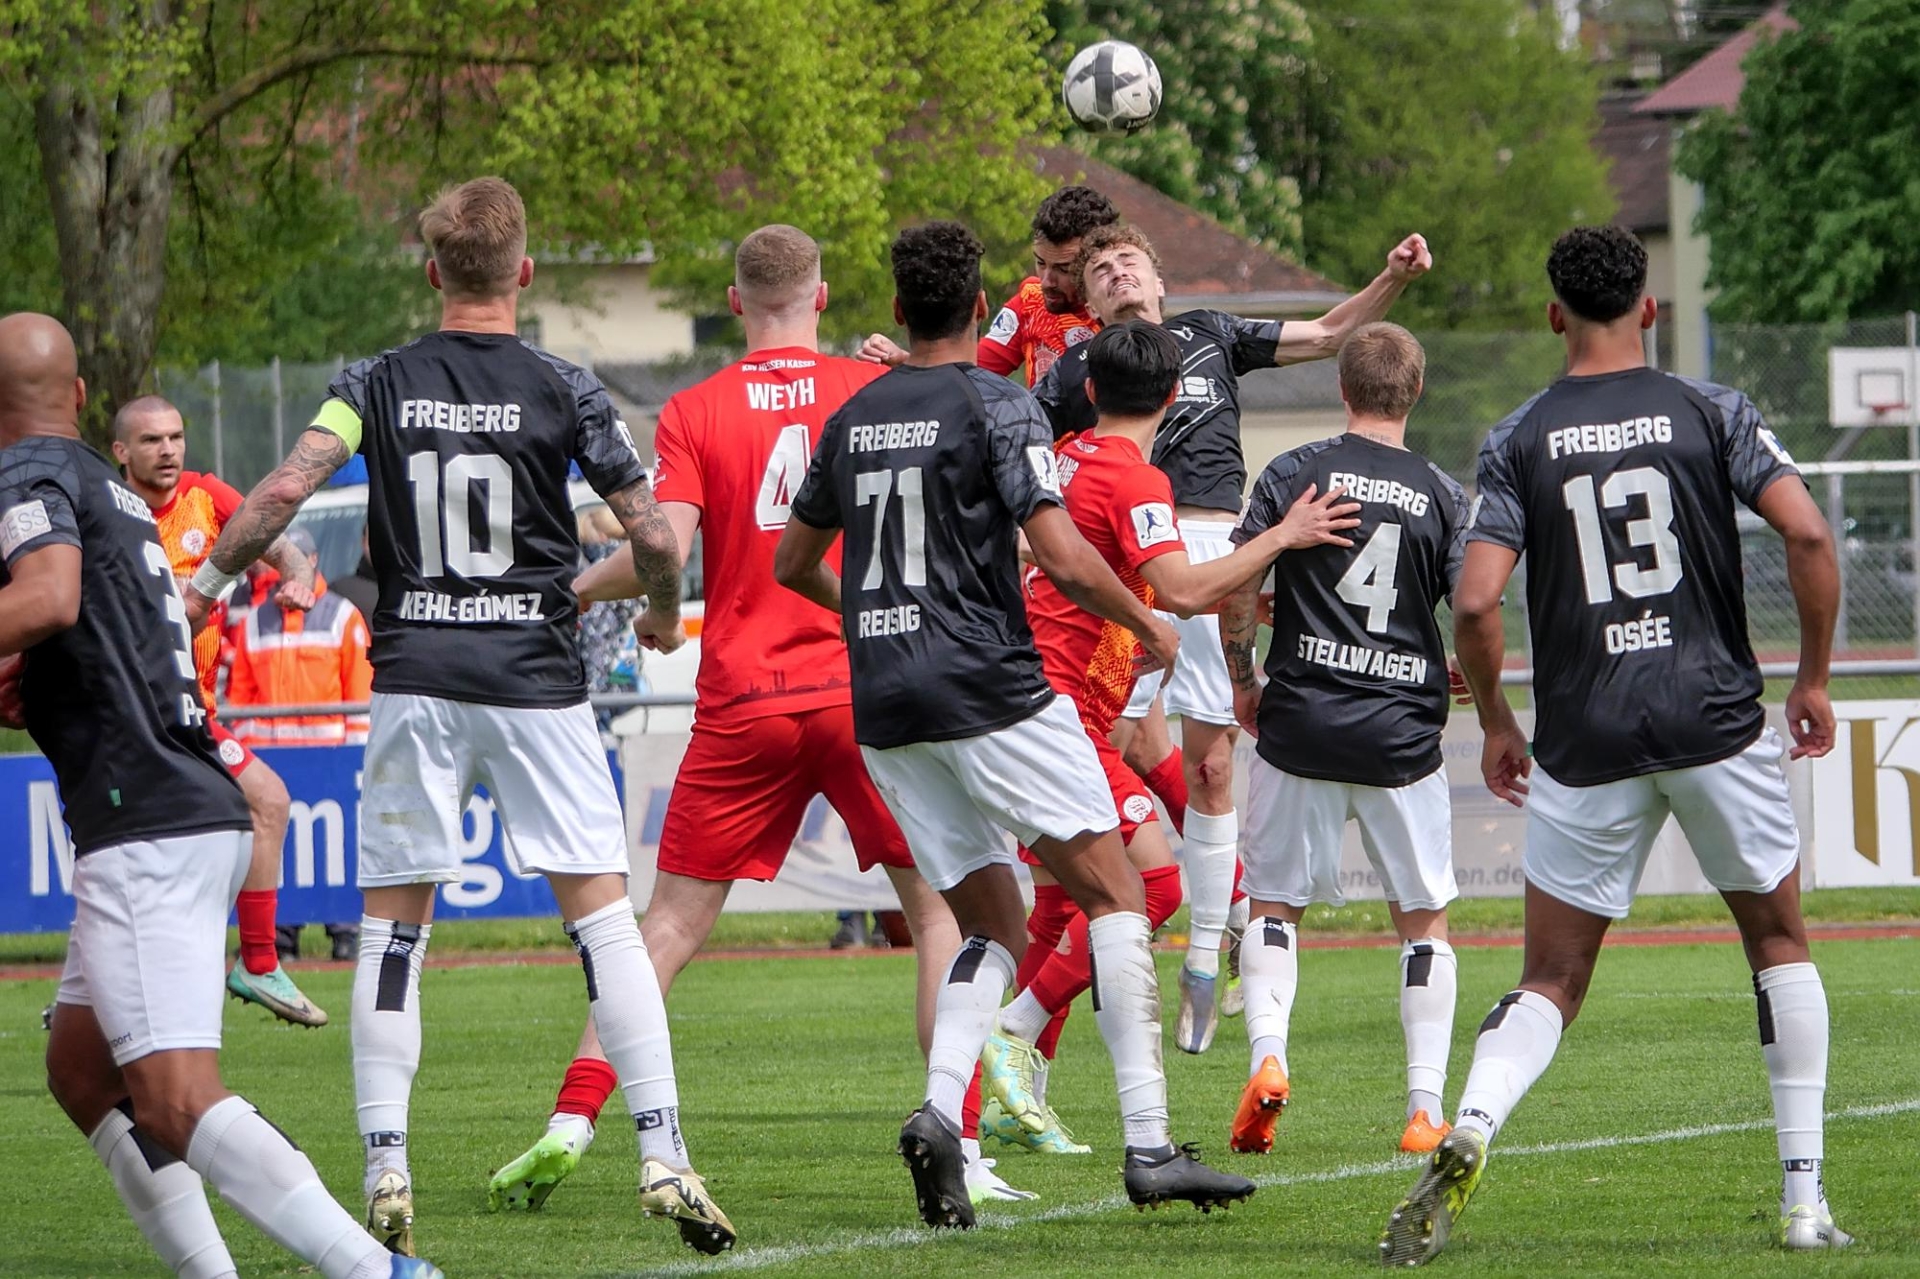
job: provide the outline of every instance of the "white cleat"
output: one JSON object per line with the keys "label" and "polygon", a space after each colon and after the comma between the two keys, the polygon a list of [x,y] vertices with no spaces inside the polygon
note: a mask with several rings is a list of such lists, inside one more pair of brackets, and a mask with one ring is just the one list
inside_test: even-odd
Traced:
{"label": "white cleat", "polygon": [[1189,1054],[1205,1053],[1213,1041],[1218,1025],[1220,1013],[1216,998],[1217,976],[1200,974],[1182,963],[1178,980],[1181,995],[1174,1036],[1176,1047]]}
{"label": "white cleat", "polygon": [[1785,1249],[1799,1251],[1835,1250],[1848,1247],[1855,1242],[1853,1237],[1836,1226],[1828,1209],[1823,1204],[1817,1208],[1801,1205],[1793,1206],[1782,1219],[1780,1243]]}
{"label": "white cleat", "polygon": [[686,1244],[702,1254],[716,1255],[733,1247],[738,1236],[730,1221],[708,1194],[703,1179],[693,1171],[673,1169],[659,1160],[649,1158],[642,1161],[639,1203],[644,1215],[663,1217],[673,1220]]}
{"label": "white cleat", "polygon": [[965,1167],[965,1181],[971,1202],[976,1205],[992,1202],[1016,1202],[1038,1199],[1037,1193],[1018,1189],[1005,1182],[994,1170],[997,1161],[990,1158],[969,1158]]}
{"label": "white cleat", "polygon": [[392,1253],[407,1257],[415,1256],[411,1233],[414,1217],[414,1203],[410,1185],[398,1171],[388,1170],[378,1177],[368,1198],[366,1223],[369,1233]]}

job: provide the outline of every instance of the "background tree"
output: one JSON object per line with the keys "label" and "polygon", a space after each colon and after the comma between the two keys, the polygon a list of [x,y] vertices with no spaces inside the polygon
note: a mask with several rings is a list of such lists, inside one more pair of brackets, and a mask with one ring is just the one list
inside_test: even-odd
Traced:
{"label": "background tree", "polygon": [[[1013,153],[1018,142],[1058,122],[1039,55],[1040,0],[959,7],[934,0],[817,0],[800,23],[783,0],[520,3],[516,0],[290,0],[269,5],[213,0],[0,0],[0,78],[31,113],[34,166],[12,166],[0,185],[11,196],[36,166],[42,187],[38,216],[11,199],[0,223],[28,253],[58,262],[57,297],[42,264],[4,286],[12,303],[57,310],[73,328],[96,399],[95,430],[115,403],[144,390],[163,331],[178,330],[183,354],[271,341],[282,354],[371,334],[352,314],[375,312],[374,331],[413,318],[381,245],[441,182],[493,170],[521,186],[542,248],[624,254],[650,245],[688,285],[742,228],[774,216],[804,224],[824,242],[842,296],[885,296],[885,242],[905,208],[966,216],[1010,257],[1041,184]],[[5,159],[27,154],[19,133],[8,132]]]}
{"label": "background tree", "polygon": [[1702,184],[1706,196],[1697,224],[1713,243],[1709,283],[1720,291],[1711,309],[1721,319],[1750,322],[1810,321],[1890,314],[1920,305],[1920,242],[1913,230],[1920,203],[1920,111],[1920,7],[1907,0],[1828,0],[1789,6],[1800,28],[1758,44],[1744,62],[1745,84],[1736,112],[1702,118],[1684,138],[1676,160],[1681,172]]}

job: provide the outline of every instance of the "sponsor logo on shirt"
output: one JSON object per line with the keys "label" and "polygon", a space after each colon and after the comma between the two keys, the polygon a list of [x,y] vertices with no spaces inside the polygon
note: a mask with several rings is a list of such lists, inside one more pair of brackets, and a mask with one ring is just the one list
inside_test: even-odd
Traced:
{"label": "sponsor logo on shirt", "polygon": [[1151,502],[1132,507],[1131,516],[1135,532],[1137,545],[1142,549],[1164,543],[1178,541],[1179,535],[1171,508],[1165,503]]}
{"label": "sponsor logo on shirt", "polygon": [[20,547],[32,539],[53,532],[52,524],[43,502],[37,499],[11,507],[0,519],[0,558],[9,557]]}
{"label": "sponsor logo on shirt", "polygon": [[207,539],[204,530],[196,527],[187,529],[181,536],[182,549],[189,555],[196,556],[200,555],[206,548]]}
{"label": "sponsor logo on shirt", "polygon": [[1064,339],[1064,344],[1069,347],[1074,346],[1091,339],[1095,334],[1092,328],[1082,325],[1076,325],[1067,330]]}
{"label": "sponsor logo on shirt", "polygon": [[1032,446],[1027,449],[1029,461],[1041,488],[1046,492],[1056,497],[1061,494],[1060,482],[1054,453],[1050,447]]}
{"label": "sponsor logo on shirt", "polygon": [[1003,307],[998,313],[987,333],[987,338],[1002,345],[1009,345],[1018,330],[1019,320],[1017,313],[1010,307]]}

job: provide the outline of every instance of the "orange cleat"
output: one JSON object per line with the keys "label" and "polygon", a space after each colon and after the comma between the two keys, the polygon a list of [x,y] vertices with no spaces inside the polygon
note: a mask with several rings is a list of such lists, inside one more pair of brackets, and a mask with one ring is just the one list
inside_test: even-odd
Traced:
{"label": "orange cleat", "polygon": [[1432,1152],[1451,1131],[1451,1124],[1443,1120],[1436,1125],[1423,1108],[1415,1112],[1408,1122],[1400,1142],[1400,1151],[1408,1153],[1423,1154]]}
{"label": "orange cleat", "polygon": [[1275,1057],[1267,1056],[1245,1086],[1233,1123],[1230,1146],[1234,1152],[1265,1154],[1272,1149],[1274,1127],[1282,1109],[1288,1104],[1290,1089],[1288,1078]]}

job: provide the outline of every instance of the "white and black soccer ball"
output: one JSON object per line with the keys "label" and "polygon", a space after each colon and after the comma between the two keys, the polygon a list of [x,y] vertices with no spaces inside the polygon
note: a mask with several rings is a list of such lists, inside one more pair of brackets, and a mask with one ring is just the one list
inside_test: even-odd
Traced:
{"label": "white and black soccer ball", "polygon": [[1082,128],[1095,133],[1132,133],[1146,126],[1156,117],[1163,96],[1160,75],[1154,61],[1136,45],[1116,40],[1107,40],[1085,47],[1074,56],[1065,74],[1061,100],[1072,117]]}

